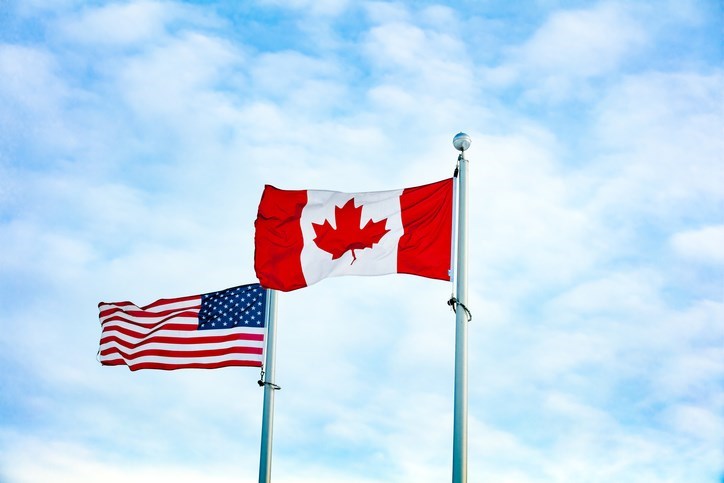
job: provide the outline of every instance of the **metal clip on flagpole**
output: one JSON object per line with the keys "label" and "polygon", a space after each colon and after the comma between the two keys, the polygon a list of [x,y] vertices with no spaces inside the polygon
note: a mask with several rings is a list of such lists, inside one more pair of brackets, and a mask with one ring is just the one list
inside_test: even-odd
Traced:
{"label": "metal clip on flagpole", "polygon": [[277,390],[281,390],[281,387],[271,382],[266,381],[264,380],[264,376],[265,372],[262,365],[260,378],[257,382],[260,387],[263,387],[267,385],[271,387],[272,389]]}
{"label": "metal clip on flagpole", "polygon": [[471,138],[467,134],[460,132],[453,138],[453,145],[460,153],[458,159],[457,194],[457,251],[455,275],[456,293],[451,300],[454,309],[457,304],[465,310],[455,310],[456,320],[455,345],[454,411],[453,434],[453,454],[452,483],[467,483],[467,402],[468,386],[467,363],[467,329],[469,312],[467,308],[467,273],[466,269],[467,245],[467,176],[468,162],[464,155],[471,143]]}
{"label": "metal clip on flagpole", "polygon": [[266,356],[265,365],[266,371],[262,370],[262,376],[258,384],[264,388],[263,412],[260,455],[259,478],[259,483],[269,483],[271,475],[272,439],[274,404],[274,392],[281,388],[273,383],[275,371],[274,366],[276,310],[277,306],[275,290],[267,289],[266,324],[267,331],[266,342]]}

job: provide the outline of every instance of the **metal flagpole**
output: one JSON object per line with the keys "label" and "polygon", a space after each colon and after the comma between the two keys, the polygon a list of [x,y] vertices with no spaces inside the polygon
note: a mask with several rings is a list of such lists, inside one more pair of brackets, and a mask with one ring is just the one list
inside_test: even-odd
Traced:
{"label": "metal flagpole", "polygon": [[259,483],[269,483],[271,476],[272,446],[272,441],[274,406],[274,391],[280,389],[274,382],[275,369],[274,365],[275,357],[275,331],[277,302],[275,290],[267,289],[266,322],[267,333],[266,338],[266,357],[263,375],[259,382],[264,388],[264,393],[259,474]]}
{"label": "metal flagpole", "polygon": [[453,462],[452,483],[467,483],[467,403],[468,395],[467,352],[467,326],[470,314],[466,307],[467,303],[467,274],[466,267],[467,245],[467,174],[468,162],[465,156],[465,151],[470,147],[471,137],[461,132],[456,135],[453,140],[453,145],[460,153],[458,160],[458,169],[457,244],[457,259],[455,275],[456,291],[454,303],[456,318],[455,347],[454,411],[453,434]]}

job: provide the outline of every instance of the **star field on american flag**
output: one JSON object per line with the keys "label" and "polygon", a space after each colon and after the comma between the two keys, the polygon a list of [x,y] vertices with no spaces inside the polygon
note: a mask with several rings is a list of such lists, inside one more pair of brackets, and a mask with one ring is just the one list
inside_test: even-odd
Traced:
{"label": "star field on american flag", "polygon": [[266,290],[256,284],[249,286],[242,286],[202,295],[201,300],[201,308],[199,312],[199,330],[227,329],[237,327],[251,327],[264,328],[264,313],[266,301]]}

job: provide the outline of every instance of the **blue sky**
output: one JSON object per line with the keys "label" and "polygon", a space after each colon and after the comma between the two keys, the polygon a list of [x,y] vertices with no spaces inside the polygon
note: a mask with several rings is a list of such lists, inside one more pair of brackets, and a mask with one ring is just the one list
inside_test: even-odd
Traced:
{"label": "blue sky", "polygon": [[[0,480],[10,482],[257,481],[262,394],[256,369],[160,372],[101,367],[95,358],[100,331],[97,302],[127,300],[144,305],[158,298],[205,293],[253,281],[253,222],[263,185],[356,192],[395,189],[450,177],[457,157],[450,140],[459,130],[471,134],[470,185],[469,481],[510,482],[720,482],[724,476],[724,119],[721,3],[713,1],[587,2],[264,0],[244,2],[82,2],[71,0],[0,1]],[[445,303],[452,289],[446,282],[401,276],[335,278],[279,297],[277,384],[273,477],[276,482],[437,482],[451,479],[454,317]]]}

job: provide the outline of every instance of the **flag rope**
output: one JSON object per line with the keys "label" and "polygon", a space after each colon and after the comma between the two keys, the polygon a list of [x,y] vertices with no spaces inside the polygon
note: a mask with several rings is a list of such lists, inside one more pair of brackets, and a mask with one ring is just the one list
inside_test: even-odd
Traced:
{"label": "flag rope", "polygon": [[470,322],[472,319],[472,315],[470,311],[466,306],[466,305],[459,301],[453,296],[447,301],[447,305],[449,305],[452,309],[454,313],[457,313],[456,305],[462,307],[465,312],[467,317],[467,321]]}

